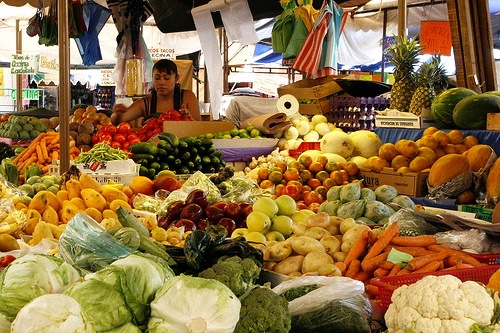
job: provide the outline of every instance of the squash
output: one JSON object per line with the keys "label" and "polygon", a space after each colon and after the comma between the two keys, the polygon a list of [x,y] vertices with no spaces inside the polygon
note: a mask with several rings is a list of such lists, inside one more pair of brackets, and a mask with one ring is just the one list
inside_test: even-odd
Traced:
{"label": "squash", "polygon": [[486,182],[486,197],[489,203],[494,204],[498,202],[500,198],[500,158],[497,159],[489,171]]}
{"label": "squash", "polygon": [[496,159],[496,154],[492,147],[488,145],[484,144],[480,144],[472,147],[466,151],[461,155],[466,156],[473,172],[477,172],[482,169],[486,169],[492,165]]}
{"label": "squash", "polygon": [[453,118],[453,111],[456,104],[463,99],[468,96],[477,95],[477,93],[470,89],[462,87],[458,87],[445,90],[436,96],[432,103],[431,108],[431,115],[434,120],[442,127],[453,127],[454,123]]}
{"label": "squash", "polygon": [[428,182],[430,186],[435,187],[439,186],[446,183],[451,180],[460,175],[464,173],[471,173],[471,168],[467,158],[465,156],[458,154],[447,154],[438,159],[435,163],[431,166],[428,178]]}
{"label": "squash", "polygon": [[453,120],[458,127],[464,129],[485,129],[487,116],[488,113],[499,113],[498,103],[500,102],[500,97],[492,94],[480,94],[470,96],[463,99],[455,105],[453,112]]}

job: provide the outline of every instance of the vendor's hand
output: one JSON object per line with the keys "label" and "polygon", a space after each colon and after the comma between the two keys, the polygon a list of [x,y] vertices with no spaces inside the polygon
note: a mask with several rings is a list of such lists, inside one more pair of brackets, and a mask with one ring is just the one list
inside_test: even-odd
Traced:
{"label": "vendor's hand", "polygon": [[112,113],[121,114],[123,114],[127,109],[127,107],[123,104],[115,104],[113,108]]}
{"label": "vendor's hand", "polygon": [[183,117],[190,120],[193,120],[193,118],[190,112],[187,108],[185,104],[182,104],[179,110],[181,117]]}

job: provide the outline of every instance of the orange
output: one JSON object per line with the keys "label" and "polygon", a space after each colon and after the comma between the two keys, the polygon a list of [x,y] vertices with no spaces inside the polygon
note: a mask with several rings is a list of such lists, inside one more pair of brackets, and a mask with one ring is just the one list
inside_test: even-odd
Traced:
{"label": "orange", "polygon": [[310,167],[309,166],[313,161],[311,156],[306,154],[302,154],[299,158],[298,162],[306,168]]}
{"label": "orange", "polygon": [[311,187],[311,189],[315,189],[317,187],[321,185],[321,181],[319,179],[314,178],[310,179],[307,183],[307,185]]}
{"label": "orange", "polygon": [[258,172],[257,173],[258,179],[262,181],[263,180],[265,180],[269,178],[270,171],[266,168],[259,168]]}
{"label": "orange", "polygon": [[450,131],[449,131],[447,135],[448,135],[451,144],[458,144],[462,143],[464,138],[462,133],[460,130],[454,129]]}
{"label": "orange", "polygon": [[142,176],[136,176],[131,180],[129,185],[128,185],[132,191],[136,194],[140,193],[142,194],[149,195],[153,195],[154,193],[154,184],[153,180],[149,179],[148,177]]}
{"label": "orange", "polygon": [[299,178],[299,170],[293,167],[289,167],[283,174],[283,178],[288,181],[293,180],[298,180]]}
{"label": "orange", "polygon": [[282,175],[281,171],[272,171],[269,175],[269,180],[276,184],[281,183],[281,182],[283,179],[283,173]]}
{"label": "orange", "polygon": [[443,148],[439,148],[435,150],[435,154],[436,160],[445,155],[446,155],[446,153]]}
{"label": "orange", "polygon": [[275,196],[278,197],[282,195],[283,193],[284,195],[285,185],[283,184],[277,184],[275,188]]}
{"label": "orange", "polygon": [[436,150],[438,147],[438,143],[436,139],[431,135],[424,135],[423,137],[418,140],[418,146],[421,147],[427,147],[433,150]]}
{"label": "orange", "polygon": [[355,162],[349,161],[344,164],[344,169],[347,173],[350,176],[354,176],[359,172],[359,168],[357,164]]}
{"label": "orange", "polygon": [[400,167],[402,168],[397,169],[397,173],[401,175],[406,175],[409,171],[410,173],[410,168],[406,166],[404,167]]}
{"label": "orange", "polygon": [[328,159],[327,157],[323,155],[319,155],[316,160],[315,162],[318,162],[324,166],[325,166],[327,162],[328,164]]}
{"label": "orange", "polygon": [[287,164],[285,162],[281,161],[278,161],[275,163],[276,167],[280,168],[282,173],[286,171],[287,169]]}
{"label": "orange", "polygon": [[431,135],[438,131],[439,130],[435,127],[431,126],[431,127],[426,128],[423,133],[423,135]]}
{"label": "orange", "polygon": [[343,181],[347,181],[349,180],[349,176],[346,170],[341,170],[339,171],[341,175]]}
{"label": "orange", "polygon": [[458,154],[461,154],[468,150],[468,148],[463,144],[456,144],[455,147]]}
{"label": "orange", "polygon": [[469,149],[474,146],[478,144],[479,144],[479,140],[475,137],[471,135],[467,136],[466,136],[463,141],[463,144]]}
{"label": "orange", "polygon": [[288,164],[288,168],[294,168],[298,170],[301,170],[303,167],[299,161],[295,160],[293,161]]}
{"label": "orange", "polygon": [[303,183],[307,183],[308,180],[312,178],[313,178],[313,176],[311,172],[309,170],[305,169],[306,170],[301,170],[299,173],[299,177],[302,182]]}
{"label": "orange", "polygon": [[274,185],[273,182],[267,179],[265,180],[261,180],[263,181],[259,184],[260,188],[265,189],[272,187]]}
{"label": "orange", "polygon": [[319,162],[315,162],[317,161],[310,163],[308,170],[315,174],[320,171],[324,170],[324,165]]}
{"label": "orange", "polygon": [[330,173],[334,171],[339,170],[339,167],[337,163],[332,161],[330,161],[325,164],[325,170]]}
{"label": "orange", "polygon": [[323,186],[328,189],[329,189],[337,184],[335,182],[332,178],[328,177],[330,178],[327,178],[323,181],[322,186]]}
{"label": "orange", "polygon": [[341,175],[340,171],[334,171],[330,174],[330,178],[333,179],[336,185],[341,185],[343,180],[342,177],[342,173]]}
{"label": "orange", "polygon": [[322,183],[325,179],[329,178],[329,173],[327,171],[323,170],[316,173],[315,178],[316,178]]}
{"label": "orange", "polygon": [[395,145],[392,143],[384,143],[379,149],[378,156],[383,159],[390,162],[391,160],[399,154],[397,150]]}
{"label": "orange", "polygon": [[328,189],[324,186],[322,185],[315,187],[314,191],[321,195],[322,199],[324,200],[326,199],[326,195],[328,191]]}

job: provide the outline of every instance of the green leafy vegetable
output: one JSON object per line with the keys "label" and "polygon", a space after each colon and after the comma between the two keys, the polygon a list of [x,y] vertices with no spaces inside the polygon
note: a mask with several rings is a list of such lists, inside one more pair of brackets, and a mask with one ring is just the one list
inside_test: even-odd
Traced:
{"label": "green leafy vegetable", "polygon": [[289,302],[295,299],[303,296],[314,290],[318,289],[319,287],[318,285],[314,284],[310,285],[308,285],[290,289],[285,291],[280,295],[283,296]]}
{"label": "green leafy vegetable", "polygon": [[388,260],[394,264],[401,264],[401,267],[406,267],[409,261],[413,259],[413,256],[404,252],[397,250],[394,248],[392,248],[389,253],[387,258],[387,262]]}

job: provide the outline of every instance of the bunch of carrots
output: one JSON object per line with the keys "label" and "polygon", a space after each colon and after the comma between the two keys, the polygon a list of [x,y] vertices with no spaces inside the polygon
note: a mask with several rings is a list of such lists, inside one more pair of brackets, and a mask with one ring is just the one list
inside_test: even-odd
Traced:
{"label": "bunch of carrots", "polygon": [[[384,230],[377,237],[373,231],[368,230],[360,235],[342,263],[338,263],[345,276],[364,282],[367,293],[373,298],[378,298],[378,288],[370,283],[370,279],[374,277],[393,276],[420,273],[429,273],[441,270],[446,270],[486,266],[472,256],[464,252],[448,248],[437,244],[436,238],[432,235],[408,236],[400,236],[398,224],[393,223]],[[403,268],[403,264],[395,264],[387,260],[389,253],[393,249],[409,254],[414,257]]]}
{"label": "bunch of carrots", "polygon": [[[60,136],[59,132],[53,132],[43,132],[30,142],[29,146],[25,149],[13,159],[13,163],[17,165],[20,173],[22,176],[24,174],[24,170],[31,164],[36,163],[44,172],[44,174],[48,173],[50,164],[54,161],[60,160]],[[80,153],[80,151],[76,145],[75,141],[70,137],[68,139],[70,148],[69,152],[71,160],[76,159]]]}

